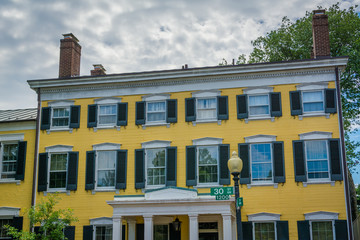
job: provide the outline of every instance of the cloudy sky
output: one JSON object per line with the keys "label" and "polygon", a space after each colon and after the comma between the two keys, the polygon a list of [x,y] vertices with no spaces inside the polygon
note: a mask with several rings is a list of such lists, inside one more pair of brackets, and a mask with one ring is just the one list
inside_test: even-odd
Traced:
{"label": "cloudy sky", "polygon": [[[72,32],[80,41],[82,47],[81,66],[81,75],[89,75],[93,64],[103,64],[109,74],[142,71],[181,68],[186,63],[191,67],[215,66],[224,58],[230,60],[242,53],[248,54],[251,50],[251,41],[278,27],[281,22],[282,17],[286,16],[293,20],[304,16],[307,11],[312,11],[319,6],[328,7],[338,1],[334,0],[178,0],[73,0],[0,0],[0,109],[12,109],[36,107],[36,95],[28,86],[26,80],[32,79],[53,78],[58,77],[59,44],[62,34]],[[360,4],[360,0],[346,0],[339,4],[343,8]],[[355,177],[360,184],[360,176]]]}

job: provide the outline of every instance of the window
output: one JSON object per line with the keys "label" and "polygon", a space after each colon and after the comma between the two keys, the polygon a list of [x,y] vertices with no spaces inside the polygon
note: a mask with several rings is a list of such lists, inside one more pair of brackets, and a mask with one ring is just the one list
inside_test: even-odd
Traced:
{"label": "window", "polygon": [[197,105],[197,120],[217,120],[217,99],[215,98],[199,98],[201,99],[196,99]]}
{"label": "window", "polygon": [[146,122],[149,123],[165,123],[166,121],[166,103],[165,101],[162,101],[158,102],[147,102],[146,105],[146,114],[147,114],[146,118]]}
{"label": "window", "polygon": [[116,155],[116,151],[98,151],[97,154],[97,163],[96,170],[97,168],[96,175],[97,175],[96,180],[97,178],[96,184],[98,188],[104,188],[109,187],[114,188],[115,186],[115,177]]}
{"label": "window", "polygon": [[272,182],[273,180],[273,175],[272,168],[273,164],[272,161],[272,157],[271,144],[267,143],[263,144],[251,144],[250,148],[251,154],[251,158],[252,182]]}
{"label": "window", "polygon": [[147,179],[146,182],[148,186],[156,186],[165,185],[166,179],[165,180],[166,163],[165,158],[166,160],[166,153],[165,148],[162,148],[158,149],[147,149],[146,152],[147,175]]}
{"label": "window", "polygon": [[18,144],[8,144],[4,143],[1,145],[2,153],[2,161],[1,178],[4,179],[14,179],[15,177],[17,161]]}
{"label": "window", "polygon": [[305,142],[306,152],[306,157],[308,178],[309,180],[314,179],[329,179],[329,169],[328,156],[327,141],[321,140],[317,140],[319,141],[307,141]]}
{"label": "window", "polygon": [[12,225],[13,222],[12,219],[0,219],[0,239],[13,239],[9,236],[8,236],[6,231],[4,227],[6,225]]}
{"label": "window", "polygon": [[67,127],[69,126],[69,122],[70,110],[69,108],[54,108],[52,114],[52,127]]}
{"label": "window", "polygon": [[249,100],[249,115],[252,116],[267,116],[270,114],[269,99],[269,95],[255,95],[253,96],[248,96]]}
{"label": "window", "polygon": [[276,233],[275,235],[276,229],[275,231],[275,226],[274,222],[255,222],[254,225],[254,239],[256,240],[271,239],[275,240],[276,238]]}
{"label": "window", "polygon": [[99,105],[99,114],[98,118],[99,125],[116,125],[116,121],[117,111],[116,105]]}
{"label": "window", "polygon": [[154,239],[157,240],[168,240],[169,238],[169,226],[167,225],[154,225]]}
{"label": "window", "polygon": [[218,146],[201,146],[197,148],[198,157],[197,155],[198,163],[198,180],[199,184],[218,183]]}
{"label": "window", "polygon": [[50,157],[50,161],[49,182],[49,188],[58,189],[62,189],[66,187],[67,171],[67,161],[68,155],[66,154],[51,154]]}
{"label": "window", "polygon": [[324,92],[322,91],[311,91],[307,92],[302,92],[303,105],[303,109],[304,113],[313,112],[323,112],[324,110]]}
{"label": "window", "polygon": [[0,181],[5,182],[11,182],[15,180],[24,180],[25,169],[26,157],[26,151],[27,141],[20,141],[24,138],[24,134],[5,134],[0,136]]}
{"label": "window", "polygon": [[111,225],[109,226],[96,226],[95,229],[95,240],[112,240],[112,227]]}
{"label": "window", "polygon": [[333,228],[333,222],[331,221],[311,221],[311,232],[312,240],[332,240],[334,239]]}

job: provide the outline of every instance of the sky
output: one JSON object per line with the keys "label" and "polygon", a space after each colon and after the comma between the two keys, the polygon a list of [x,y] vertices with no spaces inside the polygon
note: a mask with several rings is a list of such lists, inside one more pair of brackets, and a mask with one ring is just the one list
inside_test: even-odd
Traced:
{"label": "sky", "polygon": [[[252,51],[251,41],[279,27],[282,18],[286,16],[293,21],[304,16],[306,12],[314,10],[317,6],[328,7],[337,2],[336,0],[178,0],[78,0],[0,0],[0,109],[19,109],[36,107],[36,94],[29,87],[26,81],[33,79],[58,78],[59,45],[62,34],[71,32],[78,38],[82,47],[80,75],[89,75],[94,64],[102,64],[106,70],[107,74],[144,71],[178,69],[186,63],[191,68],[218,65],[224,57],[229,61],[241,54],[248,54]],[[340,1],[340,8],[346,8],[360,4],[360,0]],[[360,174],[354,174],[354,183],[360,183]],[[353,134],[353,139],[360,141],[360,134]],[[360,6],[356,9],[360,13]]]}

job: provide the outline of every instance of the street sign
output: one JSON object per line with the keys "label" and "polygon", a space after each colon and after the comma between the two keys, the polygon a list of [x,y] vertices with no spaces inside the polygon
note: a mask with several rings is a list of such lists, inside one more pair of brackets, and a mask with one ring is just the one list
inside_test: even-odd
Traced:
{"label": "street sign", "polygon": [[240,207],[243,206],[243,199],[244,198],[240,197],[237,199],[236,206],[236,207]]}
{"label": "street sign", "polygon": [[216,188],[211,188],[211,194],[212,196],[225,195],[231,195],[235,194],[233,192],[233,187],[214,187]]}
{"label": "street sign", "polygon": [[230,196],[228,195],[216,195],[216,200],[229,200],[230,198]]}

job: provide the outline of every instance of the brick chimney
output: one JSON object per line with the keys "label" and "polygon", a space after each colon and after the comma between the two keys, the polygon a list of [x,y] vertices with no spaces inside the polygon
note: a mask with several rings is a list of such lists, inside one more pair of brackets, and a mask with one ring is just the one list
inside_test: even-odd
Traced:
{"label": "brick chimney", "polygon": [[64,38],[60,40],[60,53],[59,74],[59,78],[62,78],[78,76],[80,75],[80,65],[81,47],[78,42],[80,41],[71,33],[67,33],[69,34],[63,34]]}
{"label": "brick chimney", "polygon": [[331,57],[330,56],[330,49],[329,30],[328,17],[325,13],[325,10],[314,10],[313,13],[312,27],[313,31],[313,43],[312,58],[318,59],[317,58]]}
{"label": "brick chimney", "polygon": [[100,64],[94,64],[94,66],[93,64],[94,68],[95,69],[91,70],[91,76],[97,76],[106,75],[106,71],[104,67]]}

